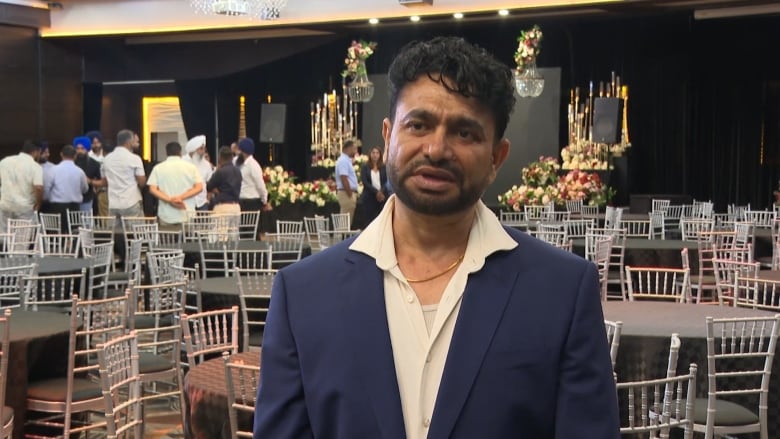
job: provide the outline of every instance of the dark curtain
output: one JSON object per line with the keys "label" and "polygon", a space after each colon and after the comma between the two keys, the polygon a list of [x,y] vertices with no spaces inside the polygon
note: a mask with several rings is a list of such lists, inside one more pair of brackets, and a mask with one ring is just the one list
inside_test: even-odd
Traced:
{"label": "dark curtain", "polygon": [[103,87],[101,83],[83,83],[83,121],[82,134],[92,130],[99,130],[101,126],[102,107]]}
{"label": "dark curtain", "polygon": [[220,146],[228,145],[238,140],[239,122],[239,93],[230,91],[220,90],[218,96],[219,128]]}
{"label": "dark curtain", "polygon": [[205,135],[207,139],[207,148],[212,158],[217,158],[215,115],[215,89],[213,80],[177,80],[176,85],[183,122],[188,139],[201,134]]}

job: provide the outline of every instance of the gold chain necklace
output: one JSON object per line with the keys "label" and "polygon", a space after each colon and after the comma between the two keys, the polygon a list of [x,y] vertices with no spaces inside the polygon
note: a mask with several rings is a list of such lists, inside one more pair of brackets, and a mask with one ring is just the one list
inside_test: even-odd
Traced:
{"label": "gold chain necklace", "polygon": [[406,279],[408,283],[420,283],[427,282],[442,276],[447,273],[454,269],[465,257],[465,252],[455,261],[441,272],[432,276],[426,278],[420,279]]}

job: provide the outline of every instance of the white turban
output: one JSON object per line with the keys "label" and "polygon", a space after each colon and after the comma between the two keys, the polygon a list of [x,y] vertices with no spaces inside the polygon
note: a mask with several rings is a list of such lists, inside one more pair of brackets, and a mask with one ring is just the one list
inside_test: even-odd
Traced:
{"label": "white turban", "polygon": [[199,148],[205,145],[206,141],[205,135],[199,135],[192,138],[187,142],[185,152],[189,154],[195,151]]}

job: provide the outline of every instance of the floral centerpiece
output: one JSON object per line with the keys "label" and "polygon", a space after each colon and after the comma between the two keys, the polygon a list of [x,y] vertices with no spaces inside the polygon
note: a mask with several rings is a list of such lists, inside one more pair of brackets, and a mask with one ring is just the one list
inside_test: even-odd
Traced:
{"label": "floral centerpiece", "polygon": [[502,207],[517,211],[521,211],[525,205],[539,205],[551,203],[562,205],[567,200],[580,200],[589,205],[601,206],[610,201],[615,192],[603,183],[597,173],[590,173],[579,170],[573,170],[562,176],[557,176],[558,164],[557,159],[550,157],[540,157],[539,161],[530,164],[522,170],[523,185],[515,185],[505,193],[498,196],[499,203]]}
{"label": "floral centerpiece", "polygon": [[347,51],[347,56],[344,61],[346,67],[342,74],[343,77],[348,78],[355,77],[361,75],[366,75],[366,69],[365,62],[374,52],[377,46],[377,42],[368,42],[363,40],[357,41],[353,40]]}
{"label": "floral centerpiece", "polygon": [[541,42],[543,37],[543,33],[538,25],[534,25],[530,30],[523,30],[517,39],[518,43],[518,47],[514,55],[514,59],[516,63],[518,73],[522,73],[529,65],[534,64],[541,50]]}
{"label": "floral centerpiece", "polygon": [[329,202],[336,202],[337,200],[335,192],[331,187],[328,181],[324,180],[317,180],[312,182],[296,183],[296,178],[292,173],[287,171],[281,166],[268,167],[264,168],[264,179],[268,193],[268,200],[274,206],[278,206],[284,203],[312,203],[319,207],[323,206]]}
{"label": "floral centerpiece", "polygon": [[605,145],[586,142],[577,142],[576,144],[568,145],[561,150],[561,155],[563,162],[562,169],[567,170],[579,169],[584,170],[606,170],[611,169],[608,159],[609,157]]}

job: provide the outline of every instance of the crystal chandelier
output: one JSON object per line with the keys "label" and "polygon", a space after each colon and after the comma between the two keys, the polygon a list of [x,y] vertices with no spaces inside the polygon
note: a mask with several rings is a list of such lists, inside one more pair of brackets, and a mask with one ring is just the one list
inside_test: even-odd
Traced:
{"label": "crystal chandelier", "polygon": [[543,36],[541,29],[535,24],[531,29],[522,31],[518,39],[518,47],[514,56],[517,68],[514,72],[515,86],[517,93],[522,97],[529,97],[534,98],[540,96],[544,87],[544,78],[537,69],[536,64],[536,60],[541,50],[541,43]]}
{"label": "crystal chandelier", "polygon": [[517,92],[520,97],[527,97],[534,98],[540,96],[544,88],[545,81],[543,77],[536,67],[535,62],[533,62],[525,68],[522,72],[514,71],[515,87]]}
{"label": "crystal chandelier", "polygon": [[280,18],[281,10],[287,5],[287,0],[190,0],[191,7],[198,13],[212,15],[210,14],[233,16],[248,16],[252,18],[258,18],[262,20],[272,20]]}

